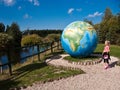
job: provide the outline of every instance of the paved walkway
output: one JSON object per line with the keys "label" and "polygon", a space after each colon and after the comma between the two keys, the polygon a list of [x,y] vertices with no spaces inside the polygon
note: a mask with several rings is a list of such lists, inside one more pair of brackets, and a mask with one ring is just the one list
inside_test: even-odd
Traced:
{"label": "paved walkway", "polygon": [[110,66],[112,66],[106,70],[104,68],[104,64],[103,62],[95,65],[86,65],[88,66],[80,65],[76,65],[69,63],[67,63],[69,62],[65,60],[62,58],[68,55],[62,55],[60,56],[55,56],[51,58],[46,60],[46,62],[51,64],[59,66],[72,67],[79,68],[86,72],[86,74],[82,74],[72,77],[71,77],[64,79],[58,80],[58,81],[56,80],[52,82],[48,82],[44,84],[36,84],[32,86],[26,88],[26,90],[120,90],[120,67],[115,65],[118,60],[116,57],[111,56]]}

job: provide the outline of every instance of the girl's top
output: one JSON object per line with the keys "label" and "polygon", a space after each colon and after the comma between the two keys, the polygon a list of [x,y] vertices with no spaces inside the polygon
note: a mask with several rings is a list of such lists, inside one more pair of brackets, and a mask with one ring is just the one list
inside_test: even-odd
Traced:
{"label": "girl's top", "polygon": [[107,44],[104,48],[103,52],[110,52],[110,48]]}

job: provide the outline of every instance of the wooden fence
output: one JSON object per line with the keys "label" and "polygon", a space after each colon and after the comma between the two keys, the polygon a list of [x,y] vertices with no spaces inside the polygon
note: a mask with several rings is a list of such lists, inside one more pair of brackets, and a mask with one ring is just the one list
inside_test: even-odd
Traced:
{"label": "wooden fence", "polygon": [[[48,50],[52,51],[50,52],[53,53],[53,49],[57,47],[58,50],[59,48],[61,44],[60,45],[60,40],[56,41],[50,42],[49,43],[45,43],[34,45],[28,46],[17,48],[16,47],[16,51],[17,49],[21,49],[30,47],[37,46],[37,52],[39,52],[28,56],[27,56],[20,58],[21,62],[23,59],[26,59],[30,57],[32,57],[36,55],[38,56],[38,58],[39,62],[41,59],[40,58],[40,54],[41,54],[48,51]],[[2,67],[7,65],[9,70],[9,74],[12,75],[12,63],[13,63],[15,62],[11,60],[10,51],[10,49],[6,50],[8,51],[4,51],[7,53],[8,61],[8,63],[2,64],[1,62],[0,64],[0,68],[2,71]],[[46,49],[42,51],[40,51],[40,47],[45,45],[49,45],[51,46]],[[57,44],[54,44],[55,43]]]}

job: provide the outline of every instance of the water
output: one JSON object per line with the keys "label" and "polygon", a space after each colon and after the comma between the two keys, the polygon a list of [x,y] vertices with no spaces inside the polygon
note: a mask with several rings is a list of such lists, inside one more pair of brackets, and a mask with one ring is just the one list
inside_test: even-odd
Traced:
{"label": "water", "polygon": [[[32,54],[37,54],[38,53],[37,46],[32,46],[34,47],[28,47],[24,48],[23,47],[21,51],[14,51],[12,54],[12,58],[11,56],[12,59],[18,61],[16,62],[24,63],[27,59],[28,58],[20,60],[22,59],[20,58],[23,58],[27,56],[34,55]],[[8,58],[6,54],[5,54],[1,56],[0,57],[0,62],[3,64],[8,63]],[[40,52],[46,50],[49,46],[45,47],[38,48],[40,49]],[[9,66],[6,66],[8,65],[4,66],[1,68],[5,69]]]}

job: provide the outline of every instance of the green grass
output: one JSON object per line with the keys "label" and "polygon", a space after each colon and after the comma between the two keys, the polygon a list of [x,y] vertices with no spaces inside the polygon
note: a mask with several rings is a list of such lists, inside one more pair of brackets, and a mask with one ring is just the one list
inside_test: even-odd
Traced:
{"label": "green grass", "polygon": [[[110,55],[113,56],[120,58],[120,46],[114,45],[110,45]],[[104,44],[98,44],[97,48],[96,48],[95,52],[101,52],[101,54],[104,48]]]}
{"label": "green grass", "polygon": [[78,62],[91,61],[98,60],[99,58],[95,56],[90,56],[82,58],[83,57],[79,57],[75,58],[77,57],[66,56],[65,58],[64,56],[64,59],[69,61]]}
{"label": "green grass", "polygon": [[[31,85],[36,82],[46,82],[52,80],[58,79],[62,77],[65,78],[70,76],[85,73],[81,70],[69,70],[61,68],[57,68],[52,66],[49,66],[45,63],[37,62],[35,62],[31,64],[26,64],[21,66],[21,67],[14,69],[13,74],[12,76],[7,75],[9,74],[0,75],[0,90],[7,90],[11,88],[25,86]],[[111,52],[110,50],[111,57],[112,56],[114,56],[120,58],[120,46],[112,45],[110,47]],[[83,59],[84,58],[79,58],[65,57],[68,59],[72,59],[74,61],[82,61],[90,59],[92,60],[96,60],[96,57],[87,57]],[[96,47],[95,53],[102,53],[102,52],[104,48],[104,44],[98,44],[97,49]],[[59,52],[54,52],[53,55],[64,53],[66,52],[63,51],[57,51]],[[48,56],[49,58],[49,55]],[[79,59],[81,60],[78,60]]]}
{"label": "green grass", "polygon": [[42,63],[36,62],[35,63],[27,65],[17,69],[14,71],[12,76],[10,76],[6,75],[5,80],[4,78],[0,80],[0,89],[3,90],[9,90],[7,89],[18,87],[32,85],[34,83],[39,81],[40,82],[46,82],[51,80],[55,80],[63,77],[64,78],[74,75],[76,75],[84,73],[82,70],[70,70],[61,68],[57,68],[52,66],[48,66],[46,63]]}
{"label": "green grass", "polygon": [[[110,45],[110,56],[114,56],[118,58],[119,58],[119,62],[118,60],[117,65],[119,65],[120,66],[120,46],[114,45]],[[101,52],[101,54],[104,48],[104,44],[98,44],[97,48],[96,48],[95,52]]]}
{"label": "green grass", "polygon": [[[82,61],[96,60],[98,60],[98,57],[90,56],[83,58],[76,58],[69,56],[65,57],[64,59],[71,61],[77,62]],[[120,46],[114,45],[110,45],[110,55],[113,56],[120,58]],[[102,54],[104,48],[104,44],[98,44],[96,50],[95,49],[94,53]]]}

